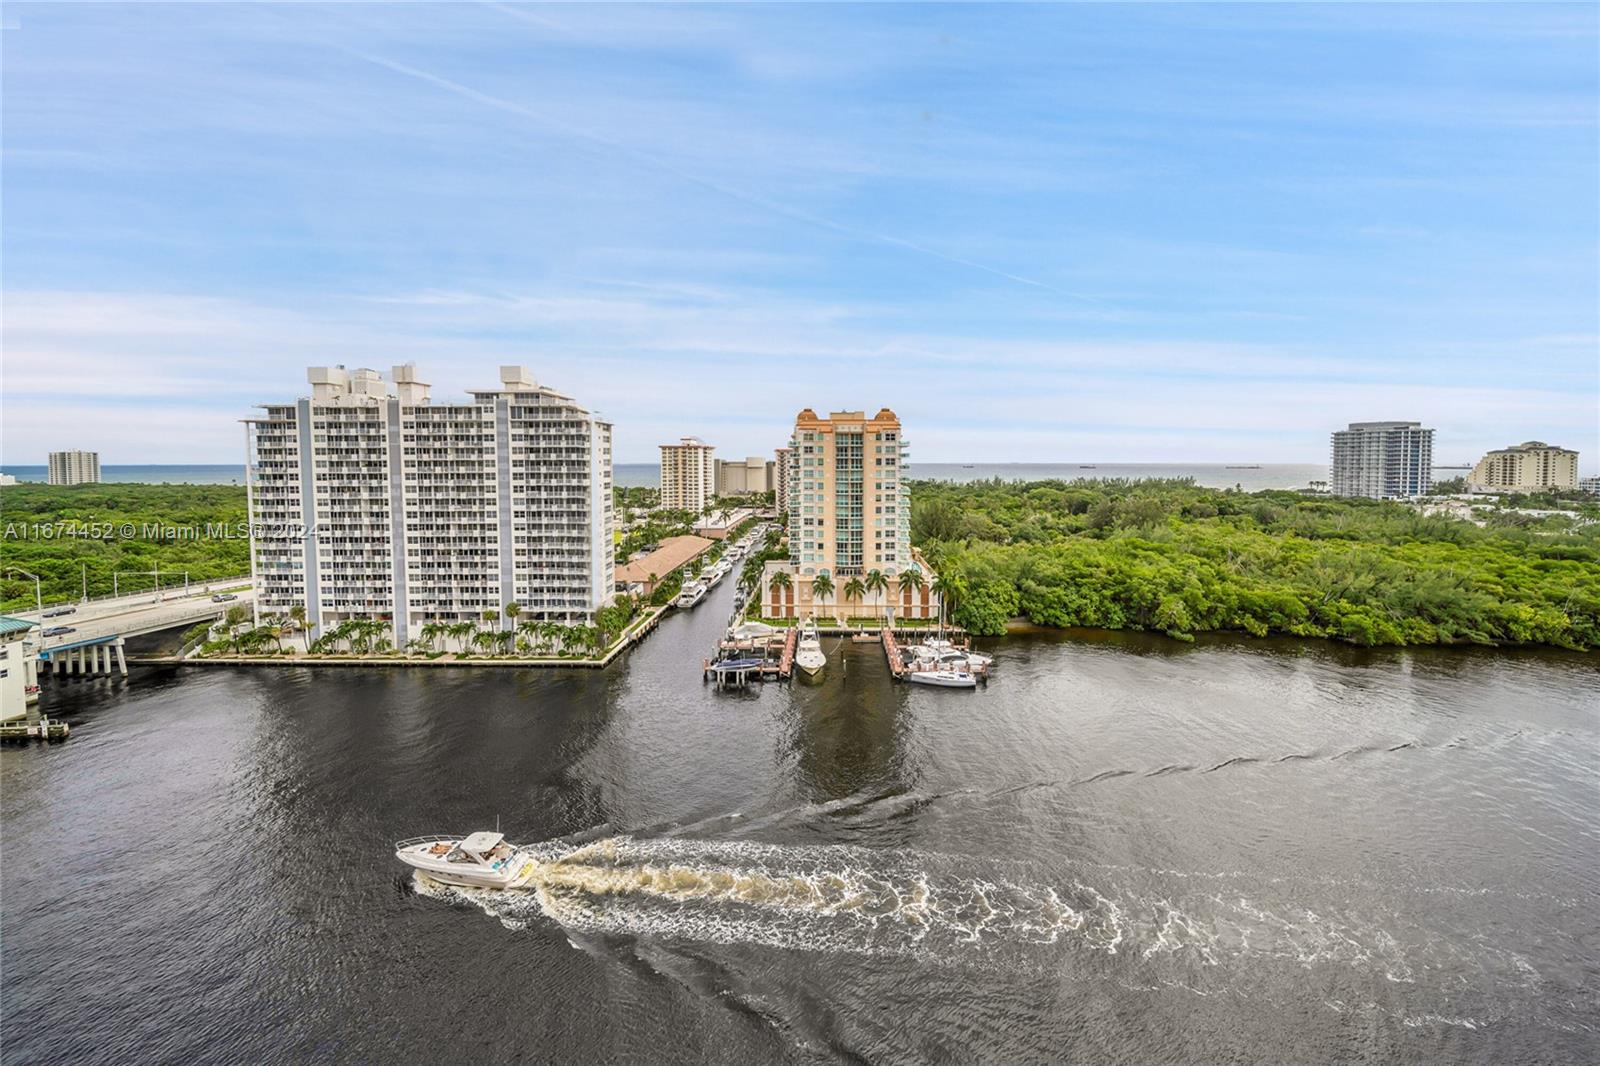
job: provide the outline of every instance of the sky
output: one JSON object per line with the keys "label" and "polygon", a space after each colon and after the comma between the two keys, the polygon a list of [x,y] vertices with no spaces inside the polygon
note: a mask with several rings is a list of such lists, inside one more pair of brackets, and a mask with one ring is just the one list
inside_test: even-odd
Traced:
{"label": "sky", "polygon": [[1536,438],[1579,449],[1584,473],[1600,470],[1600,12],[1596,5],[919,5],[10,4],[0,29],[3,327],[0,464],[41,464],[50,449],[92,448],[108,463],[240,462],[252,407],[305,395],[307,365],[418,366],[440,399],[495,385],[498,365],[516,363],[614,421],[617,462],[654,462],[659,444],[696,434],[733,458],[785,444],[796,411],[893,408],[905,423],[913,461],[1326,462],[1329,432],[1351,421],[1414,419],[1436,428],[1436,461],[1469,464],[1488,449]]}

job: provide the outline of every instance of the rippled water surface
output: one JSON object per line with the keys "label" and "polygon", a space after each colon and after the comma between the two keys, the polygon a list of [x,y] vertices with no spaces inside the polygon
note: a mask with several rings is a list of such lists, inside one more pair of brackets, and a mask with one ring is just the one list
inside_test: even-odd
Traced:
{"label": "rippled water surface", "polygon": [[[894,686],[875,646],[834,645],[823,680],[730,695],[702,686],[698,667],[728,607],[725,587],[689,616],[672,618],[620,667],[604,673],[489,670],[144,670],[125,682],[83,681],[50,690],[76,728],[69,744],[2,751],[5,1061],[531,1061],[1593,1062],[1600,1058],[1600,673],[1592,656],[1472,651],[1366,652],[1319,644],[1217,641],[1189,647],[1151,637],[1042,634],[999,642],[995,681],[975,694]],[[471,892],[416,880],[392,858],[392,839],[495,825],[536,848],[540,868],[526,892]]]}

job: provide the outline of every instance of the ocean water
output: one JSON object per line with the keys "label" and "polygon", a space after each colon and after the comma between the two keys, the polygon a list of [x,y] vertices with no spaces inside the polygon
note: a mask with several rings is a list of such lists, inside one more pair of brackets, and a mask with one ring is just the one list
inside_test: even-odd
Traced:
{"label": "ocean water", "polygon": [[[210,485],[244,484],[244,468],[241,464],[198,464],[178,465],[156,464],[122,465],[101,465],[102,482],[111,483],[187,484]],[[3,471],[24,482],[46,482],[49,468],[44,466],[6,466]]]}
{"label": "ocean water", "polygon": [[[928,690],[891,681],[879,647],[828,639],[820,678],[727,693],[702,683],[700,663],[725,625],[735,590],[725,581],[693,612],[676,612],[609,671],[137,667],[127,679],[45,679],[46,708],[74,726],[67,744],[0,749],[4,969],[0,1029],[8,1063],[530,1062],[771,1063],[1592,1063],[1600,1060],[1600,974],[1595,965],[1595,915],[1600,912],[1600,680],[1591,657],[1545,650],[1359,649],[1317,642],[1206,637],[1187,645],[1149,634],[1031,633],[989,643],[995,677],[979,691]],[[497,894],[442,888],[394,860],[395,839],[499,827],[538,863],[527,889]]]}

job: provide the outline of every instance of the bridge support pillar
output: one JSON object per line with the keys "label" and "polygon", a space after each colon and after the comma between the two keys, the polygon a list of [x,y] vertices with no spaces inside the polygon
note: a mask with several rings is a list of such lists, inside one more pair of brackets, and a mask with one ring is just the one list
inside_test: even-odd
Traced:
{"label": "bridge support pillar", "polygon": [[69,673],[73,675],[81,675],[83,655],[81,648],[72,650],[68,653],[69,663]]}
{"label": "bridge support pillar", "polygon": [[63,675],[66,665],[64,656],[58,653],[53,655],[50,660],[53,666],[54,672],[57,677]]}
{"label": "bridge support pillar", "polygon": [[119,671],[122,677],[126,677],[128,673],[124,650],[124,638],[118,637],[114,646]]}

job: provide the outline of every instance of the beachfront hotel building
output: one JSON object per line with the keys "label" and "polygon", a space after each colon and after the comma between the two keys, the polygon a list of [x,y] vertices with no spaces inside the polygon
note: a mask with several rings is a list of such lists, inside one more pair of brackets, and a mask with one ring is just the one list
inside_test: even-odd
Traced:
{"label": "beachfront hotel building", "polygon": [[1330,471],[1330,492],[1337,496],[1359,496],[1379,499],[1415,497],[1429,493],[1432,482],[1432,453],[1433,429],[1422,427],[1419,422],[1352,422],[1347,429],[1333,432]]}
{"label": "beachfront hotel building", "polygon": [[677,444],[660,444],[660,505],[665,508],[684,510],[699,514],[715,494],[715,470],[714,447],[693,436],[685,436]]}
{"label": "beachfront hotel building", "polygon": [[788,484],[790,472],[792,449],[785,447],[775,449],[773,485],[776,512],[781,515],[788,511]]}
{"label": "beachfront hotel building", "polygon": [[98,453],[91,451],[72,450],[48,453],[47,481],[52,485],[70,485],[99,483],[102,479]]}
{"label": "beachfront hotel building", "polygon": [[349,618],[392,622],[394,642],[402,646],[428,622],[482,621],[488,612],[506,629],[505,605],[519,604],[520,618],[582,624],[614,597],[611,425],[569,397],[537,383],[525,367],[501,367],[499,387],[471,391],[466,401],[435,403],[413,365],[395,366],[389,382],[374,370],[310,367],[311,396],[263,406],[263,416],[245,420],[252,567],[257,617],[303,607],[316,634]]}
{"label": "beachfront hotel building", "polygon": [[1537,441],[1530,441],[1490,452],[1478,461],[1468,479],[1469,492],[1526,492],[1553,489],[1575,489],[1578,484],[1578,452]]}
{"label": "beachfront hotel building", "polygon": [[[762,591],[766,617],[840,619],[872,617],[929,618],[937,616],[937,601],[931,590],[934,573],[910,545],[910,503],[905,478],[908,449],[898,418],[886,407],[870,417],[863,411],[837,411],[823,418],[808,408],[798,414],[791,439],[787,490],[789,559],[766,563]],[[889,588],[850,599],[844,590],[851,579],[865,579],[875,570],[889,581]],[[826,574],[834,587],[831,593],[816,593],[815,581]],[[900,580],[905,571],[918,572],[922,586]],[[788,575],[789,587],[774,586],[773,579],[780,570]]]}

